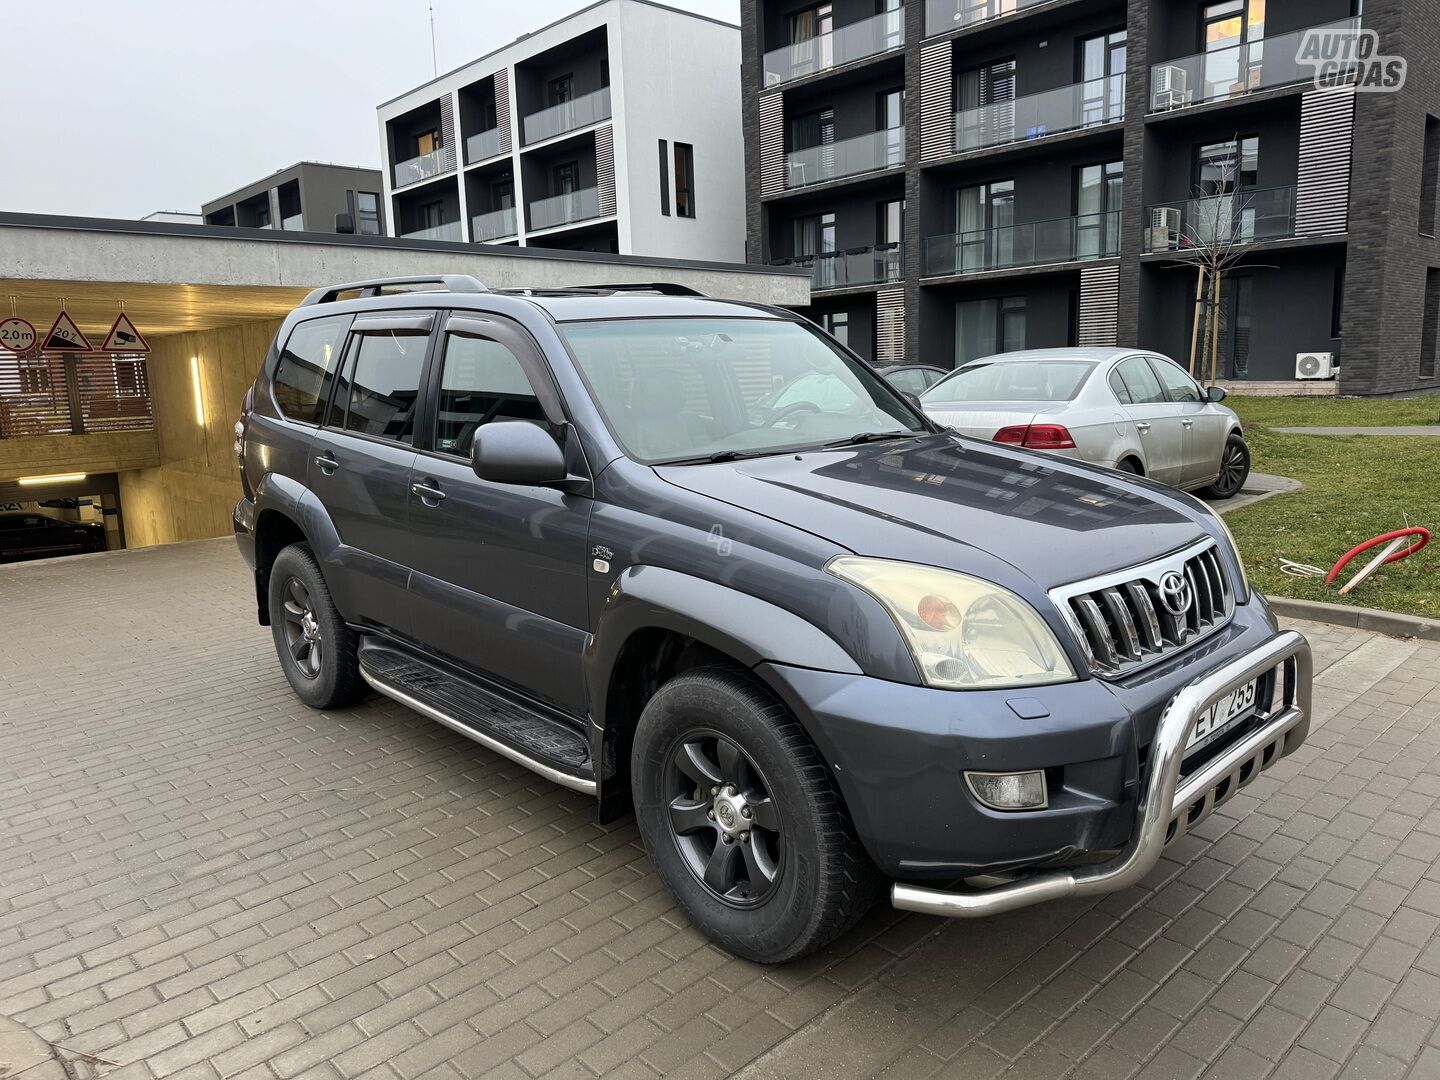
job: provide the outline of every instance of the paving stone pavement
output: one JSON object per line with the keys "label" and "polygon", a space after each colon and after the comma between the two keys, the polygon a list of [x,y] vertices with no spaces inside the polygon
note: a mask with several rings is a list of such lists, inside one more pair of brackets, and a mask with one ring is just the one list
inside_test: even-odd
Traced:
{"label": "paving stone pavement", "polygon": [[219,541],[0,568],[0,1011],[61,1048],[73,1077],[320,1077],[792,1077],[1222,1077],[1440,1077],[1440,646],[1309,624],[1320,681],[1310,741],[1172,848],[1144,886],[1103,898],[1057,903],[979,922],[947,922],[880,908],[826,953],[777,970],[744,963],[708,946],[671,907],[629,823],[597,827],[589,802],[379,698],[348,712],[312,713],[291,696],[253,612],[249,582],[232,542]]}

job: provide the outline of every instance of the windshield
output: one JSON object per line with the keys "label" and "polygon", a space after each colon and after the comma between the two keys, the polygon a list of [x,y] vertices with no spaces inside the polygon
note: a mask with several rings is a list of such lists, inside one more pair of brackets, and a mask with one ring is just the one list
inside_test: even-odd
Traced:
{"label": "windshield", "polygon": [[889,432],[901,434],[926,430],[914,411],[866,365],[844,354],[803,324],[775,319],[713,318],[661,319],[568,323],[561,327],[582,373],[611,430],[629,456],[645,463],[703,461],[715,456],[751,456],[844,441]]}
{"label": "windshield", "polygon": [[989,363],[973,363],[958,370],[923,393],[920,398],[927,405],[989,401],[1027,401],[1056,402],[1073,400],[1095,364],[1084,361],[1057,360],[1053,361],[1024,361]]}

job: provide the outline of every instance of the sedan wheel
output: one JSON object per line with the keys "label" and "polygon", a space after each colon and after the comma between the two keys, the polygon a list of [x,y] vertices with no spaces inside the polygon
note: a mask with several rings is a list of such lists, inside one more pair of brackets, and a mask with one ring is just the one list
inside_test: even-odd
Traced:
{"label": "sedan wheel", "polygon": [[1203,493],[1212,498],[1222,499],[1232,497],[1242,489],[1250,470],[1250,454],[1248,446],[1240,435],[1232,433],[1227,440],[1222,455],[1217,480]]}

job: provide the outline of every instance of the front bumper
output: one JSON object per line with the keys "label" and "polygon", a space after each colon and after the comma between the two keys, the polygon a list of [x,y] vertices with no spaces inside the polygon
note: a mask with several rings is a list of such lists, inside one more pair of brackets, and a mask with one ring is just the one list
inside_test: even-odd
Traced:
{"label": "front bumper", "polygon": [[[1124,847],[1112,858],[1090,866],[1021,872],[1000,885],[941,890],[896,882],[892,887],[892,903],[897,908],[945,916],[982,917],[1064,897],[1112,892],[1137,884],[1156,864],[1165,846],[1305,740],[1310,721],[1312,661],[1308,642],[1296,631],[1281,631],[1246,656],[1229,661],[1182,689],[1166,706],[1151,742],[1133,832]],[[1260,725],[1229,746],[1182,781],[1180,774],[1186,740],[1198,717],[1227,693],[1277,668],[1283,669],[1283,687],[1277,687],[1276,703]]]}

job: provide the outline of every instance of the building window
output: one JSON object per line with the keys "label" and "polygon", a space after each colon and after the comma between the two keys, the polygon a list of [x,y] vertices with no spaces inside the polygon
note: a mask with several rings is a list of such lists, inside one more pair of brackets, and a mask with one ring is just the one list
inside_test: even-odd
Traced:
{"label": "building window", "polygon": [[1428,115],[1425,122],[1419,208],[1419,233],[1434,238],[1437,228],[1437,188],[1440,184],[1440,118]]}
{"label": "building window", "polygon": [[1343,265],[1336,268],[1333,275],[1331,337],[1337,339],[1342,337],[1343,331],[1343,308],[1345,273],[1345,269]]}
{"label": "building window", "polygon": [[432,229],[437,228],[443,224],[443,204],[440,200],[420,204],[416,209],[417,224],[419,229]]}
{"label": "building window", "polygon": [[1005,297],[961,302],[956,305],[956,367],[984,356],[1025,348],[1026,328],[1026,300],[1024,296]]}
{"label": "building window", "polygon": [[819,317],[820,326],[841,344],[849,347],[848,337],[849,317],[847,311],[821,313]]}
{"label": "building window", "polygon": [[833,11],[831,3],[825,3],[789,16],[789,29],[793,69],[796,75],[806,74],[831,67],[833,60]]}
{"label": "building window", "polygon": [[1088,258],[1119,255],[1119,231],[1123,189],[1123,163],[1118,161],[1079,167],[1074,172],[1074,211],[1076,215],[1076,258]]}
{"label": "building window", "polygon": [[610,62],[608,56],[601,57],[600,66],[600,84],[602,88],[610,86],[611,79],[610,72]]}
{"label": "building window", "polygon": [[361,191],[357,193],[357,214],[358,232],[362,235],[380,235],[379,206],[377,193]]}
{"label": "building window", "polygon": [[1426,275],[1419,367],[1418,375],[1422,378],[1434,378],[1437,370],[1437,358],[1440,354],[1440,269],[1429,268]]}
{"label": "building window", "polygon": [[1082,121],[1087,125],[1123,119],[1124,77],[1126,69],[1126,30],[1120,30],[1084,39],[1078,43],[1078,75],[1082,85]]}
{"label": "building window", "polygon": [[547,87],[547,95],[548,103],[551,107],[573,100],[573,74],[566,75],[550,80]]}
{"label": "building window", "polygon": [[579,175],[578,162],[573,161],[554,165],[552,173],[553,195],[559,195],[572,193],[579,189]]}
{"label": "building window", "polygon": [[418,156],[423,156],[439,149],[443,146],[443,138],[441,130],[437,128],[419,134],[416,139],[416,151]]}
{"label": "building window", "polygon": [[658,143],[659,153],[659,173],[660,207],[662,215],[669,216],[671,212],[670,207],[670,183],[668,141],[661,138]]}
{"label": "building window", "polygon": [[677,216],[692,218],[696,217],[694,194],[695,178],[694,171],[693,146],[677,142],[674,145],[675,190],[675,212]]}

